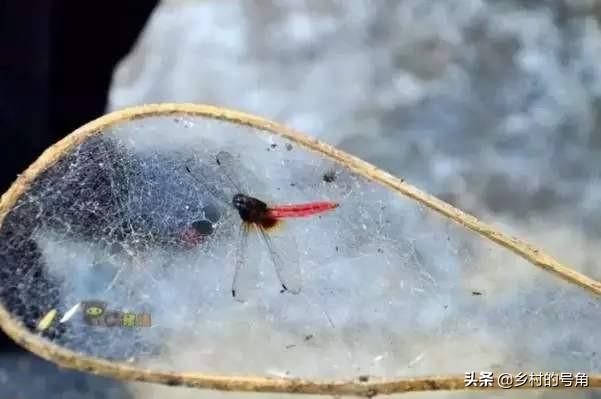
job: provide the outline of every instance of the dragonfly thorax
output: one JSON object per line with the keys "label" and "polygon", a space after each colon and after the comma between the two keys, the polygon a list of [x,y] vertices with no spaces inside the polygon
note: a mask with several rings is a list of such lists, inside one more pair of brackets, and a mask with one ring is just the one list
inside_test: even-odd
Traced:
{"label": "dragonfly thorax", "polygon": [[232,204],[237,210],[242,220],[248,223],[262,224],[269,218],[267,213],[268,207],[266,203],[258,199],[240,193],[233,196]]}

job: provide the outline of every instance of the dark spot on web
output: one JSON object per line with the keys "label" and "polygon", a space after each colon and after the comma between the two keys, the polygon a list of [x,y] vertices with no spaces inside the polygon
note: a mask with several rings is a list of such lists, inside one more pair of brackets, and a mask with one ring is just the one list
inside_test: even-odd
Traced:
{"label": "dark spot on web", "polygon": [[362,375],[358,377],[359,381],[362,382],[368,382],[369,380],[369,376],[365,375]]}
{"label": "dark spot on web", "polygon": [[384,252],[382,248],[378,248],[377,251],[379,253],[383,253]]}
{"label": "dark spot on web", "polygon": [[194,222],[193,221],[192,226],[199,234],[204,235],[210,235],[212,234],[214,230],[213,225],[209,220],[198,220]]}
{"label": "dark spot on web", "polygon": [[292,187],[295,187],[295,183],[290,183],[291,188]]}
{"label": "dark spot on web", "polygon": [[286,146],[285,145],[287,151],[292,151],[293,147],[291,144],[287,143]]}
{"label": "dark spot on web", "polygon": [[304,340],[307,341],[311,340],[314,337],[313,334],[307,334],[309,335],[305,335]]}
{"label": "dark spot on web", "polygon": [[483,295],[482,294],[482,292],[478,291],[472,291],[472,295],[477,296]]}
{"label": "dark spot on web", "polygon": [[323,174],[322,178],[324,182],[329,183],[334,182],[336,179],[336,174],[334,170],[332,170]]}
{"label": "dark spot on web", "polygon": [[296,347],[296,345],[294,344],[289,344],[291,345],[285,345],[287,346],[284,348],[289,349]]}

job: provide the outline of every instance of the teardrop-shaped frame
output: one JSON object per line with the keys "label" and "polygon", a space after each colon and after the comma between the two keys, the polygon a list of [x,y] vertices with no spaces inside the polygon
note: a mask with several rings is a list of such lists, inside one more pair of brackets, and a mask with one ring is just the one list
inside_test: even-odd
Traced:
{"label": "teardrop-shaped frame", "polygon": [[[142,118],[161,116],[188,116],[209,118],[252,127],[249,132],[262,132],[276,134],[335,161],[356,173],[385,186],[399,194],[412,199],[511,251],[536,266],[540,267],[573,284],[577,284],[597,297],[601,296],[601,283],[578,272],[561,263],[533,246],[515,237],[506,235],[491,226],[398,178],[391,175],[362,160],[321,141],[277,123],[247,113],[206,105],[169,103],[132,107],[111,113],[86,124],[47,149],[12,185],[0,199],[0,226],[9,211],[38,175],[51,166],[64,154],[91,136],[100,134],[109,127],[117,124]],[[0,303],[0,327],[21,346],[40,356],[61,366],[119,379],[232,391],[279,392],[331,395],[350,395],[371,397],[377,395],[416,391],[473,389],[465,387],[464,375],[453,375],[390,379],[362,378],[343,380],[313,380],[290,378],[273,378],[253,376],[228,376],[203,373],[187,373],[158,371],[81,355],[57,345],[29,331]],[[590,387],[601,387],[601,374],[588,375]],[[520,388],[532,388],[528,383]],[[500,388],[496,386],[483,389]]]}

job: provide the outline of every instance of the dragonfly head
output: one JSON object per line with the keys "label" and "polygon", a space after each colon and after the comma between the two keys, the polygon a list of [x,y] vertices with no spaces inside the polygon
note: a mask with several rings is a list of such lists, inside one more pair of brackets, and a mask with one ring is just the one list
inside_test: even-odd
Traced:
{"label": "dragonfly head", "polygon": [[241,218],[245,221],[251,223],[257,223],[262,221],[266,216],[267,208],[267,204],[260,200],[253,197],[248,196],[240,193],[235,195],[232,200],[232,205],[237,209],[239,213]]}
{"label": "dragonfly head", "polygon": [[237,193],[239,194],[235,194],[232,200],[232,205],[238,210],[244,209],[246,206],[247,201],[246,199],[247,197],[243,194]]}

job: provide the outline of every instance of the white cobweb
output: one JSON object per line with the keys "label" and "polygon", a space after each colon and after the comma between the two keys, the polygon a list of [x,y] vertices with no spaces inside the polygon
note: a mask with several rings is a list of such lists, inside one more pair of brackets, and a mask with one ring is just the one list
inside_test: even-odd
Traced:
{"label": "white cobweb", "polygon": [[[128,328],[88,326],[80,313],[64,324],[56,322],[43,334],[61,345],[83,353],[169,370],[317,378],[349,378],[361,375],[393,377],[466,372],[470,370],[556,370],[599,371],[601,364],[597,346],[601,340],[599,302],[581,290],[557,279],[421,207],[318,156],[280,138],[244,131],[250,128],[196,118],[161,118],[131,121],[86,141],[45,172],[19,201],[0,230],[0,257],[1,297],[3,304],[32,330],[44,314],[55,307],[61,315],[80,301],[104,301],[110,309],[151,314],[151,327]],[[340,207],[323,215],[287,222],[285,233],[296,237],[302,272],[302,292],[298,295],[283,293],[263,243],[252,235],[243,277],[250,290],[247,302],[239,303],[231,297],[237,221],[185,172],[190,161],[205,168],[224,149],[239,159],[257,197],[273,203],[305,202],[315,200],[339,201]],[[187,245],[181,234],[197,220],[214,225],[214,231],[196,246]]]}

